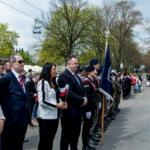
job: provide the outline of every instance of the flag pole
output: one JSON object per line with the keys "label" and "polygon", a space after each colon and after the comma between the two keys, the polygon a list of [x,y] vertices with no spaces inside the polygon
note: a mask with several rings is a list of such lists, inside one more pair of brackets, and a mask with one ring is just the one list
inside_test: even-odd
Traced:
{"label": "flag pole", "polygon": [[102,105],[101,118],[101,143],[103,146],[104,140],[104,120],[105,106],[105,96],[103,94],[102,99]]}
{"label": "flag pole", "polygon": [[[103,94],[102,99],[102,106],[101,119],[100,118],[101,122],[101,144],[105,143],[104,142],[104,122],[105,108],[105,97]],[[108,45],[108,38],[110,33],[108,27],[106,27],[105,36],[106,40],[105,41],[105,55],[106,57],[106,53]]]}

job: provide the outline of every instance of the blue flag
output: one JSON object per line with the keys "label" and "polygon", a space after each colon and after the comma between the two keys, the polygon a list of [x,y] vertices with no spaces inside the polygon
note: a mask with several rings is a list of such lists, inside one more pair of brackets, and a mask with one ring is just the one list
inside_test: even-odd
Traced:
{"label": "blue flag", "polygon": [[110,53],[110,49],[108,44],[105,55],[105,59],[102,73],[101,82],[101,86],[100,90],[106,97],[106,99],[110,99],[113,100],[113,92],[111,73],[111,66]]}

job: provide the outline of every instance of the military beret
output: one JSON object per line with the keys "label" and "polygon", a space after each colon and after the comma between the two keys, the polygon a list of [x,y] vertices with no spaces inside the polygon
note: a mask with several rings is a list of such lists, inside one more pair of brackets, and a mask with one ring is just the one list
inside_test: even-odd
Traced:
{"label": "military beret", "polygon": [[85,72],[91,72],[95,70],[96,69],[92,66],[88,66],[85,68]]}
{"label": "military beret", "polygon": [[98,60],[94,58],[95,59],[91,59],[90,61],[90,65],[94,65],[98,64]]}

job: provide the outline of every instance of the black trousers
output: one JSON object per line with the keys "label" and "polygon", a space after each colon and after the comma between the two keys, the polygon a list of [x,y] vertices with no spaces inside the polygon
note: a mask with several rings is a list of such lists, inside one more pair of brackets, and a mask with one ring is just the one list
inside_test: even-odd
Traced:
{"label": "black trousers", "polygon": [[70,149],[73,150],[77,150],[78,140],[80,134],[81,126],[81,118],[62,117],[61,121],[62,129],[61,135],[60,150],[68,150],[69,145],[70,145]]}
{"label": "black trousers", "polygon": [[82,137],[83,147],[86,147],[88,145],[90,138],[92,138],[94,136],[95,132],[95,130],[97,123],[99,115],[98,104],[97,102],[92,102],[94,103],[90,103],[90,109],[91,115],[90,119],[87,119],[86,116],[86,111],[85,111],[83,119],[83,124]]}
{"label": "black trousers", "polygon": [[23,150],[23,145],[25,134],[27,129],[27,125],[23,126],[16,124],[9,124],[8,126],[7,122],[4,126],[4,127],[1,137],[2,150]]}
{"label": "black trousers", "polygon": [[30,98],[29,109],[29,118],[30,116],[29,124],[32,124],[31,119],[32,121],[32,114],[34,105],[36,101],[34,101],[36,100],[32,98],[31,100]]}
{"label": "black trousers", "polygon": [[83,123],[82,136],[82,140],[83,146],[85,149],[88,144],[90,137],[90,130],[92,126],[92,123],[93,119],[91,118],[92,119],[87,119],[84,117]]}
{"label": "black trousers", "polygon": [[53,146],[53,142],[58,126],[59,119],[58,121],[58,119],[52,120],[48,120],[40,119],[38,120],[39,122],[39,141],[38,150],[52,150]]}
{"label": "black trousers", "polygon": [[2,150],[1,145],[1,134],[0,137],[0,150]]}

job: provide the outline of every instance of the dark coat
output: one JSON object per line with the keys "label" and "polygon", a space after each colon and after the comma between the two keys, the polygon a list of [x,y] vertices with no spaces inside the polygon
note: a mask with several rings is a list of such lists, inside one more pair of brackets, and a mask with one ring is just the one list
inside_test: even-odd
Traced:
{"label": "dark coat", "polygon": [[9,73],[1,78],[0,79],[0,103],[2,107],[3,112],[6,118],[5,125],[18,124],[16,125],[22,126],[26,126],[29,120],[29,102],[27,93],[24,93],[24,92],[20,85],[18,81],[12,72]]}
{"label": "dark coat", "polygon": [[81,80],[79,76],[77,76],[79,80],[80,84],[79,86],[79,84],[75,78],[71,73],[71,72],[66,69],[59,77],[58,80],[58,84],[59,88],[63,88],[67,84],[69,85],[69,89],[67,93],[68,94],[62,97],[61,98],[64,102],[66,97],[66,101],[68,104],[68,108],[67,110],[63,110],[63,116],[72,117],[81,117],[82,113],[82,109],[83,109],[82,105],[84,101],[83,97],[85,96],[83,85]]}
{"label": "dark coat", "polygon": [[97,91],[96,86],[92,78],[88,78],[88,77],[84,79],[83,83],[84,85],[84,89],[86,93],[88,99],[88,103],[85,108],[85,111],[91,111],[92,108],[94,108],[92,107],[96,105],[99,100],[97,97]]}
{"label": "dark coat", "polygon": [[31,78],[31,80],[27,82],[25,86],[26,86],[26,88],[30,101],[35,102],[35,96],[33,95],[37,93],[35,84],[33,80]]}

